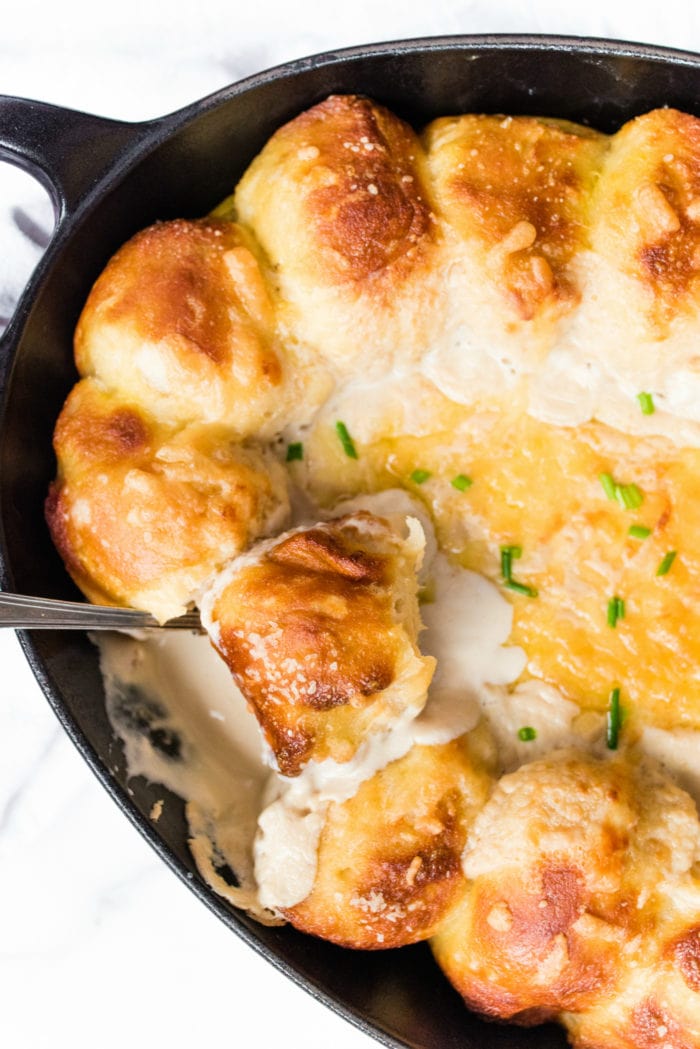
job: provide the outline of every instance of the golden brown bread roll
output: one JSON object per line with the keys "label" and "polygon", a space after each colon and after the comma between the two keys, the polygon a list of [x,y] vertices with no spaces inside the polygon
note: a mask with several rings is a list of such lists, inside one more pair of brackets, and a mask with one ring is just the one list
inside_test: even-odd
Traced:
{"label": "golden brown bread roll", "polygon": [[235,223],[207,219],[195,221],[178,220],[155,224],[132,238],[116,253],[94,285],[78,323],[75,338],[76,364],[82,375],[96,375],[108,387],[167,423],[220,422],[239,436],[272,434],[285,406],[285,361],[276,337],[272,304],[249,238]]}
{"label": "golden brown bread roll", "polygon": [[[637,762],[621,757],[602,761],[566,750],[535,762],[502,779],[469,833],[463,867],[470,884],[467,894],[432,941],[438,962],[470,1006],[491,1017],[529,1024],[559,1017],[566,1021],[578,1046],[639,1046],[632,1033],[660,984],[666,986],[664,969],[677,967],[685,947],[670,947],[672,928],[667,919],[668,901],[692,887],[691,869],[700,843],[700,826],[692,800],[650,761]],[[634,999],[628,1026],[615,1031],[616,1041],[592,1041],[588,1032],[615,1028],[628,994]],[[685,1024],[684,1014],[667,1003],[669,1026]],[[700,894],[695,889],[691,909],[697,923]],[[646,993],[638,995],[640,981]]]}
{"label": "golden brown bread roll", "polygon": [[[426,129],[425,138],[432,189],[439,213],[459,236],[458,254],[471,260],[461,290],[466,318],[472,305],[470,281],[491,283],[500,297],[494,303],[502,327],[563,312],[577,303],[579,293],[570,262],[587,241],[589,220],[588,198],[600,167],[607,144],[606,136],[587,128],[564,121],[525,117],[467,115],[436,120]],[[472,324],[479,325],[479,317],[470,317]]]}
{"label": "golden brown bread roll", "polygon": [[138,406],[127,403],[92,379],[85,379],[74,388],[58,420],[54,441],[60,471],[47,500],[47,518],[54,541],[76,583],[94,602],[126,605],[146,609],[162,621],[183,612],[205,580],[256,537],[283,524],[288,506],[283,470],[266,454],[235,444],[229,429],[215,425],[195,424],[175,432]]}
{"label": "golden brown bread roll", "polygon": [[700,273],[700,119],[673,109],[658,109],[630,121],[612,139],[602,178],[591,201],[592,245],[620,273],[633,279],[628,292],[643,309],[640,323],[652,337],[659,338],[675,317],[690,310],[697,318],[697,292]]}
{"label": "golden brown bread roll", "polygon": [[240,222],[254,230],[273,269],[270,276],[278,290],[285,323],[292,337],[307,343],[341,375],[375,372],[420,356],[442,312],[444,278],[436,226],[424,180],[424,152],[414,131],[390,112],[361,96],[332,96],[278,130],[250,166],[236,189],[235,203]]}
{"label": "golden brown bread roll", "polygon": [[446,240],[447,316],[442,334],[436,327],[425,361],[426,373],[449,398],[466,403],[492,398],[505,385],[511,388],[521,376],[536,374],[566,327],[582,296],[576,261],[588,242],[590,196],[608,144],[607,136],[566,121],[527,117],[469,115],[437,119],[423,133],[435,210]]}
{"label": "golden brown bread roll", "polygon": [[285,916],[299,929],[349,947],[370,949],[389,948],[424,940],[432,934],[467,886],[460,864],[468,828],[489,794],[491,782],[467,736],[440,746],[417,746],[363,783],[352,799],[329,806],[319,843],[316,878],[310,895],[296,906],[282,909]]}
{"label": "golden brown bread roll", "polygon": [[260,722],[280,770],[286,776],[296,776],[309,759],[348,762],[366,735],[389,727],[402,711],[418,712],[424,704],[435,661],[420,655],[416,643],[419,626],[416,573],[425,543],[422,529],[415,519],[407,518],[406,535],[384,519],[359,511],[330,522],[294,531],[258,546],[227,568],[201,603],[203,620],[215,645]]}
{"label": "golden brown bread roll", "polygon": [[666,1046],[676,1049],[696,1049],[700,1044],[700,873],[696,864],[690,871],[660,885],[643,907],[639,924],[643,931],[636,941],[630,942],[618,958],[618,978],[614,994],[603,995],[583,1013],[562,1016],[575,1045],[588,1049],[653,1049]]}
{"label": "golden brown bread roll", "polygon": [[[573,260],[581,301],[561,331],[549,361],[540,371],[530,395],[530,410],[545,420],[572,425],[593,418],[630,433],[669,435],[676,444],[700,444],[700,370],[696,351],[700,298],[700,131],[699,119],[672,109],[658,109],[627,123],[610,140],[598,178],[588,201],[589,241]],[[641,390],[653,392],[656,411],[647,417],[638,412],[635,397]]]}

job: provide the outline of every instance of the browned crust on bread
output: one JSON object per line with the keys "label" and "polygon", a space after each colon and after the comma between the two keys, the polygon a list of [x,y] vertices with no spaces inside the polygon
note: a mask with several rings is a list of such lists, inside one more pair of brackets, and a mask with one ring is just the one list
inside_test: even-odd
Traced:
{"label": "browned crust on bread", "polygon": [[673,961],[680,971],[688,987],[693,991],[700,993],[700,923],[688,929],[674,940],[669,946],[666,953]]}
{"label": "browned crust on bread", "polygon": [[409,600],[416,601],[414,568],[402,562],[401,541],[386,521],[367,514],[358,514],[288,535],[236,570],[215,601],[213,616],[220,632],[216,644],[259,720],[284,775],[297,775],[312,753],[319,760],[329,756],[342,761],[350,758],[377,712],[383,709],[385,694],[407,664],[414,664],[421,683],[424,669],[428,678],[416,688],[408,681],[406,695],[392,698],[397,707],[423,700],[433,663],[416,658],[417,651],[396,613],[397,590],[405,573],[410,573]]}
{"label": "browned crust on bread", "polygon": [[312,192],[307,207],[321,237],[341,259],[344,272],[351,280],[362,280],[411,252],[429,229],[429,210],[421,191],[415,160],[417,143],[411,131],[392,114],[363,98],[343,98],[334,96],[305,115],[303,126],[314,123],[311,139],[320,151],[320,161],[341,175],[336,183]]}
{"label": "browned crust on bread", "polygon": [[[576,1045],[594,1047],[607,1026],[616,1028],[611,1048],[639,1045],[655,1014],[651,1004],[656,986],[669,988],[673,973],[668,963],[686,963],[686,971],[695,978],[697,928],[679,932],[662,951],[666,905],[658,892],[668,878],[667,893],[678,882],[676,853],[692,857],[698,835],[697,819],[691,801],[652,764],[619,757],[603,761],[575,751],[561,751],[526,765],[500,780],[469,834],[463,868],[471,882],[463,900],[437,932],[432,944],[437,960],[469,1006],[491,1017],[528,1025],[564,1015]],[[683,998],[678,979],[674,1000],[658,999],[669,1029],[679,1031],[679,1049],[685,1049],[687,997]],[[616,1013],[617,998],[629,1003]],[[651,874],[649,857],[653,851],[656,863]]]}
{"label": "browned crust on bread", "polygon": [[657,338],[667,335],[669,322],[689,308],[696,309],[697,278],[700,273],[700,119],[669,108],[655,110],[627,123],[611,141],[611,150],[599,187],[594,196],[595,224],[594,244],[617,268],[633,277],[645,291],[648,316]]}
{"label": "browned crust on bread", "polygon": [[190,427],[178,432],[162,425],[138,406],[127,405],[90,378],[76,385],[67,401],[56,426],[54,443],[61,470],[47,497],[45,512],[51,535],[73,579],[93,601],[160,609],[158,590],[162,585],[164,606],[172,616],[179,613],[206,576],[255,538],[278,497],[284,502],[283,491],[273,497],[268,471],[257,454],[236,448],[228,433],[219,427]]}
{"label": "browned crust on bread", "polygon": [[319,248],[335,279],[342,281],[365,282],[372,276],[395,266],[403,258],[414,256],[417,246],[430,230],[430,212],[421,183],[417,163],[420,146],[413,131],[389,111],[365,98],[356,96],[332,96],[302,114],[274,135],[270,143],[290,141],[302,148],[315,168],[325,174],[304,199],[304,210],[315,231]]}
{"label": "browned crust on bread", "polygon": [[[611,984],[620,943],[604,921],[584,917],[591,902],[582,872],[572,865],[549,862],[536,869],[501,874],[497,878],[479,878],[472,887],[468,936],[470,961],[453,981],[469,1005],[487,1015],[528,1025],[554,1018],[563,1009],[581,1009],[593,1001],[603,989]],[[449,967],[442,953],[438,959]]]}
{"label": "browned crust on bread", "polygon": [[301,904],[285,910],[285,915],[297,928],[351,948],[382,949],[410,944],[429,937],[466,887],[460,862],[469,823],[488,793],[490,779],[471,758],[467,741],[458,740],[437,747],[418,746],[362,784],[354,797],[341,804],[333,804],[329,810],[318,851],[318,870],[313,891]]}
{"label": "browned crust on bread", "polygon": [[587,241],[586,201],[593,175],[601,163],[606,137],[566,122],[526,117],[470,115],[436,120],[425,132],[439,209],[461,236],[479,241],[489,256],[489,266],[520,319],[530,320],[549,305],[570,308],[580,297],[569,265],[574,255]]}
{"label": "browned crust on bread", "polygon": [[271,562],[296,570],[305,569],[319,575],[337,576],[347,580],[350,584],[381,585],[387,583],[387,566],[383,560],[370,554],[364,549],[351,549],[337,534],[315,528],[292,534],[273,548],[267,556]]}
{"label": "browned crust on bread", "polygon": [[271,299],[256,256],[254,240],[234,223],[215,219],[158,221],[132,238],[111,259],[93,287],[81,315],[75,332],[75,357],[80,374],[98,376],[105,385],[166,423],[213,422],[228,425],[242,437],[265,429],[281,410],[288,394]]}
{"label": "browned crust on bread", "polygon": [[667,301],[667,305],[687,293],[693,279],[700,271],[700,120],[674,110],[662,110],[638,119],[640,123],[652,124],[651,134],[658,133],[660,137],[672,133],[675,143],[674,151],[658,156],[647,181],[638,186],[635,191],[647,216],[645,236],[637,252],[639,277],[652,289],[655,296]]}
{"label": "browned crust on bread", "polygon": [[636,1049],[697,1049],[698,1042],[687,1028],[676,1020],[655,997],[651,996],[634,1009],[630,1025],[625,1032],[626,1044]]}
{"label": "browned crust on bread", "polygon": [[[90,337],[90,327],[98,315],[101,322],[128,325],[141,340],[155,343],[178,336],[189,350],[202,355],[218,366],[234,364],[237,340],[243,320],[262,326],[270,320],[269,305],[262,299],[251,316],[248,302],[238,292],[226,260],[227,253],[243,248],[240,230],[235,224],[212,219],[188,220],[178,219],[154,224],[136,235],[114,255],[93,288],[76,330],[76,354],[79,368],[82,362],[84,342]],[[261,355],[260,375],[275,385],[280,382],[281,370],[277,357],[269,350]]]}

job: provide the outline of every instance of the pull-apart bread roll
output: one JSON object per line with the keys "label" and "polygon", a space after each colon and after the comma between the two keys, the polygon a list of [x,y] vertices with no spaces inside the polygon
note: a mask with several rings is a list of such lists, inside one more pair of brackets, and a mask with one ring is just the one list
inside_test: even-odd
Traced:
{"label": "pull-apart bread roll", "polygon": [[[623,342],[629,349],[634,341],[664,341],[672,324],[679,326],[698,317],[700,278],[700,119],[672,109],[658,109],[628,122],[612,139],[602,176],[592,199],[592,248],[607,260],[619,275],[616,287],[608,288],[604,304],[613,303],[615,294],[624,288],[624,298],[608,321],[619,321],[619,311],[625,309],[625,324],[634,326]],[[606,288],[595,289],[601,295]]]}
{"label": "pull-apart bread roll", "polygon": [[195,221],[178,220],[158,223],[135,236],[116,253],[94,285],[81,316],[75,335],[76,364],[82,375],[97,375],[106,386],[167,422],[183,424],[194,421],[224,423],[237,435],[271,435],[285,406],[289,383],[275,331],[272,303],[249,239],[236,224],[211,219]]}
{"label": "pull-apart bread roll", "polygon": [[555,343],[561,322],[578,304],[581,295],[575,267],[576,256],[587,243],[590,191],[599,172],[607,142],[606,135],[563,121],[521,117],[469,115],[435,120],[424,134],[436,211],[449,230],[450,256],[449,281],[450,323],[446,338],[436,341],[429,363],[429,375],[444,392],[457,400],[473,400],[474,388],[495,391],[518,374],[534,372]]}
{"label": "pull-apart bread roll", "polygon": [[676,895],[684,897],[683,903],[692,903],[692,913],[684,920],[670,920],[656,927],[650,936],[641,939],[638,948],[621,957],[621,977],[613,994],[603,994],[597,1003],[582,1013],[562,1016],[574,1046],[584,1049],[696,1049],[700,1044],[700,885],[696,877],[692,893],[685,889],[677,890]]}
{"label": "pull-apart bread roll", "polygon": [[[534,403],[536,412],[549,421],[571,425],[594,417],[632,433],[668,432],[678,443],[688,438],[694,445],[700,441],[700,368],[697,350],[697,331],[700,318],[700,119],[673,109],[658,109],[630,121],[611,137],[598,180],[590,193],[589,212],[590,219],[589,244],[575,260],[582,300],[561,337],[541,381],[550,387],[542,408],[539,396]],[[656,413],[641,418],[634,399],[641,390],[653,393]],[[682,427],[683,420],[693,421],[694,428]]]}
{"label": "pull-apart bread roll", "polygon": [[[488,1016],[529,1025],[557,1017],[568,1025],[576,1046],[601,1049],[672,1045],[681,1049],[699,1045],[700,998],[694,961],[694,930],[700,918],[700,887],[691,873],[700,845],[700,827],[692,798],[671,783],[655,763],[619,757],[602,761],[570,751],[562,751],[528,765],[501,780],[469,833],[462,866],[471,886],[432,943],[437,960],[469,1005]],[[695,920],[678,940],[678,920],[674,913],[684,897]],[[680,1032],[675,1040],[650,1033],[650,1017],[657,1016],[657,1028]]]}
{"label": "pull-apart bread roll", "polygon": [[424,706],[435,660],[420,655],[415,641],[420,627],[416,577],[425,541],[419,522],[409,517],[401,527],[362,511],[310,528],[297,530],[259,545],[228,567],[201,602],[203,620],[214,643],[258,719],[282,774],[295,777],[310,759],[349,762],[368,733],[388,728],[402,711],[416,712]]}
{"label": "pull-apart bread roll", "polygon": [[492,781],[471,749],[468,737],[437,746],[417,746],[364,782],[350,800],[329,806],[319,843],[316,878],[311,893],[299,904],[282,912],[299,929],[349,947],[372,949],[395,947],[429,938],[467,887],[460,861],[469,827],[488,796]]}
{"label": "pull-apart bread roll", "polygon": [[444,278],[438,232],[424,183],[422,146],[411,128],[384,108],[357,96],[332,96],[276,131],[237,186],[235,201],[239,220],[254,231],[267,256],[282,305],[284,321],[291,337],[308,344],[340,374],[358,377],[419,358],[442,312]]}
{"label": "pull-apart bread roll", "polygon": [[138,405],[126,403],[95,380],[86,378],[73,389],[58,420],[54,441],[60,470],[47,499],[47,518],[54,541],[77,585],[94,602],[126,605],[147,610],[163,621],[183,612],[205,580],[260,535],[283,526],[288,507],[283,469],[267,454],[235,444],[227,428],[196,423],[177,431],[165,426]]}

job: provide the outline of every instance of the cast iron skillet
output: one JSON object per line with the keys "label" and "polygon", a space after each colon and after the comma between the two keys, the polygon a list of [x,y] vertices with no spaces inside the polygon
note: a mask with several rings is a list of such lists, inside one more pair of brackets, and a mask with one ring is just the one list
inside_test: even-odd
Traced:
{"label": "cast iron skillet", "polygon": [[[665,104],[698,114],[700,93],[700,55],[608,41],[549,37],[485,36],[440,38],[365,46],[300,60],[247,79],[171,115],[136,125],[109,120],[27,100],[0,97],[0,157],[24,167],[43,182],[53,198],[57,221],[53,240],[32,278],[0,345],[0,582],[5,589],[66,599],[78,596],[51,544],[43,519],[43,500],[54,469],[50,440],[56,416],[76,377],[71,352],[72,330],[90,286],[114,250],[136,231],[157,219],[204,214],[229,192],[247,165],[277,126],[334,91],[366,93],[417,125],[437,116],[473,111],[537,114],[569,118],[611,132],[631,116]],[[563,1034],[551,1026],[528,1030],[486,1024],[469,1013],[438,972],[425,945],[388,953],[348,952],[284,928],[262,928],[209,891],[199,878],[188,849],[182,806],[172,797],[156,827],[146,816],[162,790],[137,779],[127,794],[123,755],[106,719],[96,652],[83,634],[38,632],[20,635],[24,651],[40,684],[64,728],[116,802],[168,864],[225,923],[300,985],[385,1045],[415,1049],[552,1049],[565,1045]]]}

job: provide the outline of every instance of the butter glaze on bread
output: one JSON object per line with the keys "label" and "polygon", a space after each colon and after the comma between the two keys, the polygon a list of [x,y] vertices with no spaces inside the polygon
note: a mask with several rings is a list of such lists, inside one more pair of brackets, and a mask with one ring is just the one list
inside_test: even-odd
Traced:
{"label": "butter glaze on bread", "polygon": [[418,712],[425,702],[435,660],[420,655],[416,642],[419,626],[416,572],[422,556],[424,537],[418,521],[410,521],[407,536],[385,519],[360,512],[308,529],[301,529],[260,545],[231,565],[201,602],[203,618],[215,644],[261,724],[280,771],[286,776],[296,776],[310,759],[349,762],[368,733],[384,730],[406,709]]}

